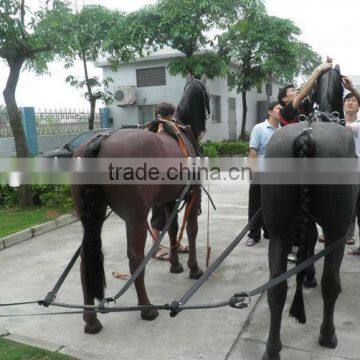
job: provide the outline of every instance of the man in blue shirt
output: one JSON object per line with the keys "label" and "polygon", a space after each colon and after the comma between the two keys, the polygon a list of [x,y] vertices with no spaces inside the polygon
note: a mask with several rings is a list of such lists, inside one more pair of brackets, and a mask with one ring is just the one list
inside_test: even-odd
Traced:
{"label": "man in blue shirt", "polygon": [[[251,133],[249,146],[250,148],[249,156],[252,158],[260,158],[264,157],[267,145],[271,137],[280,127],[280,111],[282,107],[279,102],[272,102],[268,107],[268,119],[261,123],[255,125]],[[249,191],[249,202],[248,213],[249,221],[253,217],[261,206],[261,198],[260,185],[251,183]],[[267,232],[263,225],[263,221],[261,217],[258,221],[254,222],[250,228],[250,230],[246,244],[248,246],[253,246],[260,241],[261,235],[261,226],[264,230],[264,237],[268,238]]]}

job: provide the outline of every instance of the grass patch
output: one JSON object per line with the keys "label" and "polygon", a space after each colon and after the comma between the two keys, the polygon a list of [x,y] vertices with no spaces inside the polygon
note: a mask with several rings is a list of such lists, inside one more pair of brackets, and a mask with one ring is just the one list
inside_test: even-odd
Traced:
{"label": "grass patch", "polygon": [[40,207],[35,207],[28,209],[12,208],[8,208],[0,207],[0,238],[8,235],[45,222],[53,220],[62,215],[70,212],[73,210],[70,208],[62,208]]}
{"label": "grass patch", "polygon": [[3,360],[70,360],[75,358],[64,355],[57,353],[52,353],[48,351],[30,346],[21,344],[2,338],[0,338],[0,359]]}

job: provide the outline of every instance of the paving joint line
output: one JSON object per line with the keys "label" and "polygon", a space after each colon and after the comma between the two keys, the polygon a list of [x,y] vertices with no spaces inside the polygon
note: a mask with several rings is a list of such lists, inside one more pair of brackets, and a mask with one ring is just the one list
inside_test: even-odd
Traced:
{"label": "paving joint line", "polygon": [[230,349],[226,355],[224,360],[228,360],[230,355],[231,355],[237,343],[241,338],[241,337],[246,331],[249,327],[250,326],[250,322],[256,309],[258,305],[262,299],[264,295],[264,293],[262,293],[258,298],[255,303],[252,309],[246,319],[238,335],[232,345]]}

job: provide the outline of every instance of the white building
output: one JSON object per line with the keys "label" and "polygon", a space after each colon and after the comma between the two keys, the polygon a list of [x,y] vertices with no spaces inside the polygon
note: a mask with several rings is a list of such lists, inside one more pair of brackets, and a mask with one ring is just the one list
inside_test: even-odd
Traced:
{"label": "white building", "polygon": [[[111,77],[115,82],[110,83],[109,90],[115,94],[115,102],[110,108],[110,116],[113,120],[113,127],[122,124],[142,124],[153,119],[155,106],[161,102],[170,102],[176,107],[182,96],[186,80],[180,76],[171,76],[168,70],[168,64],[175,57],[182,56],[178,53],[167,53],[169,54],[153,55],[137,60],[133,63],[122,65],[119,70],[115,72],[106,64],[97,65],[103,68],[103,78]],[[240,135],[242,118],[242,96],[234,91],[228,92],[227,78],[217,78],[206,81],[211,97],[211,116],[207,123],[207,134],[204,140],[220,140],[235,139]],[[253,88],[247,94],[247,102],[248,108],[246,129],[249,133],[256,123],[263,120],[266,113],[266,87],[263,83],[261,87]],[[279,83],[273,83],[271,101],[276,99],[280,85]],[[131,105],[123,105],[128,102]]]}

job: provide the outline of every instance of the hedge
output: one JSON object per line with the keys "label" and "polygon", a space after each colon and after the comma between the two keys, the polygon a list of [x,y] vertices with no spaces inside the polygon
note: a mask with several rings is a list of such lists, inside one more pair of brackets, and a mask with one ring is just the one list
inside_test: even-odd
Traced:
{"label": "hedge", "polygon": [[[44,205],[52,207],[60,207],[69,208],[73,206],[73,202],[71,196],[70,187],[66,185],[32,185],[32,194],[34,205],[40,206]],[[19,189],[6,185],[2,185],[4,186],[0,186],[0,206],[10,207],[18,205],[19,201]]]}
{"label": "hedge", "polygon": [[249,144],[245,141],[234,141],[212,142],[208,141],[208,142],[202,145],[205,155],[211,158],[218,157],[224,157],[237,155],[240,156],[248,156],[248,150]]}

